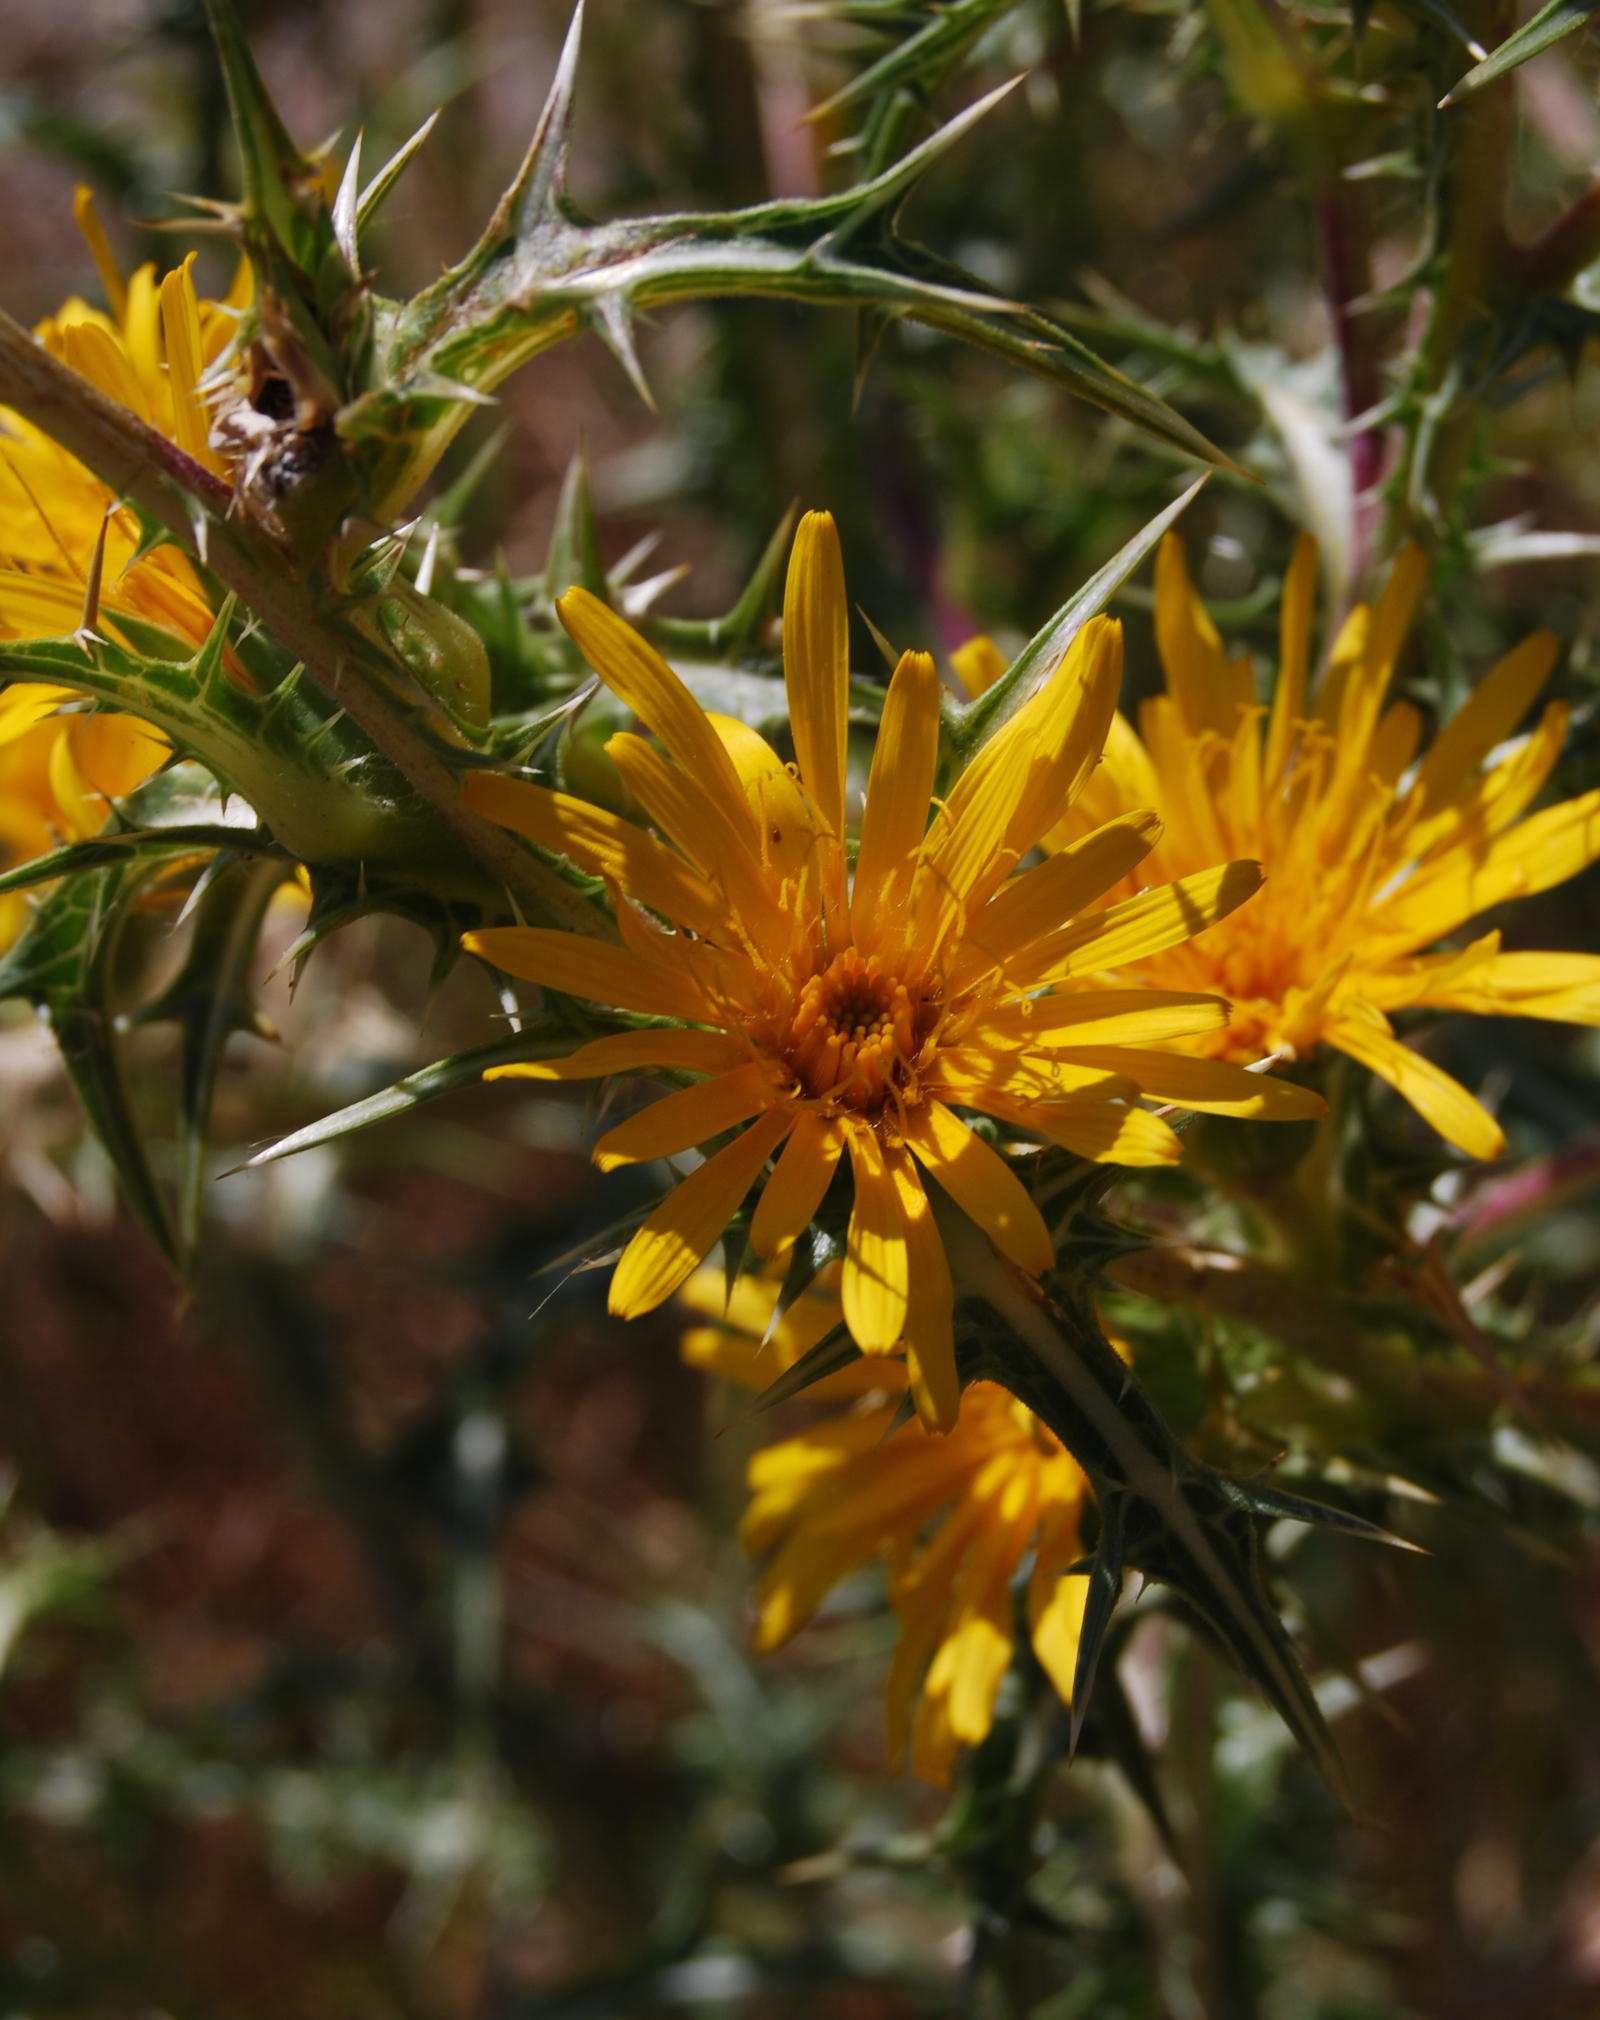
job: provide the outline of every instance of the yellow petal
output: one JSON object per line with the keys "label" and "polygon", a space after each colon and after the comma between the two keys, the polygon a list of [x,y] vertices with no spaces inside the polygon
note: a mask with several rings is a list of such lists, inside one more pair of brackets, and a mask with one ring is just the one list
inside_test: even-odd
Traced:
{"label": "yellow petal", "polygon": [[821,828],[833,840],[823,866],[824,895],[832,936],[845,937],[844,792],[848,722],[848,608],[840,544],[833,520],[826,512],[807,512],[797,530],[786,579],[783,620],[783,654],[792,733],[803,786]]}
{"label": "yellow petal", "polygon": [[71,368],[142,419],[154,421],[146,395],[128,357],[115,337],[99,325],[85,322],[71,326],[63,332],[65,360]]}
{"label": "yellow petal", "polygon": [[807,512],[797,529],[786,579],[783,625],[784,664],[792,727],[802,783],[814,807],[836,836],[842,836],[848,711],[848,609],[840,544],[832,516],[824,512]]}
{"label": "yellow petal", "polygon": [[1096,1066],[1083,1065],[1052,1050],[1020,1051],[1014,1048],[988,1049],[975,1038],[942,1052],[935,1070],[924,1083],[924,1091],[953,1104],[982,1106],[991,1092],[1019,1102],[1074,1099],[1135,1101],[1139,1098],[1139,1088],[1131,1077]]}
{"label": "yellow petal", "polygon": [[1549,633],[1537,630],[1514,647],[1482,680],[1464,706],[1443,726],[1423,761],[1407,801],[1423,817],[1455,799],[1492,749],[1512,734],[1543,688],[1559,652],[1559,642]]}
{"label": "yellow petal", "polygon": [[822,1201],[844,1148],[844,1126],[804,1109],[762,1194],[751,1224],[750,1239],[756,1254],[765,1257],[780,1252],[803,1233]]}
{"label": "yellow petal", "polygon": [[748,1054],[736,1039],[719,1032],[660,1027],[616,1033],[588,1042],[567,1057],[513,1063],[486,1070],[484,1081],[518,1078],[555,1082],[637,1072],[655,1068],[721,1073],[746,1063]]}
{"label": "yellow petal", "polygon": [[1023,1124],[1090,1161],[1145,1167],[1157,1167],[1177,1163],[1181,1157],[1181,1141],[1162,1119],[1140,1108],[1120,1108],[1110,1104],[1058,1104],[1041,1104]]}
{"label": "yellow petal", "polygon": [[1326,1102],[1312,1090],[1219,1060],[1198,1059],[1179,1054],[1109,1046],[1073,1049],[1069,1057],[1079,1062],[1130,1075],[1145,1096],[1198,1111],[1263,1120],[1316,1120],[1326,1113]]}
{"label": "yellow petal", "polygon": [[1420,741],[1422,719],[1419,711],[1408,702],[1399,701],[1390,705],[1381,719],[1373,738],[1367,769],[1384,787],[1392,790],[1411,764]]}
{"label": "yellow petal", "polygon": [[694,1022],[711,1022],[715,1014],[691,976],[641,959],[633,950],[610,945],[569,932],[527,927],[489,928],[463,936],[462,946],[504,971],[561,993],[639,1013],[675,1016]]}
{"label": "yellow petal", "polygon": [[63,826],[72,840],[86,839],[102,825],[107,813],[105,801],[81,776],[74,761],[71,737],[64,722],[51,747],[48,768],[49,785]]}
{"label": "yellow petal", "polygon": [[[31,682],[20,682],[0,693],[0,746],[13,741],[55,712],[63,703],[77,699],[75,691]],[[0,604],[4,600],[0,590]]]}
{"label": "yellow petal", "polygon": [[911,1392],[921,1421],[930,1430],[943,1433],[953,1429],[960,1415],[961,1393],[953,1343],[953,1286],[946,1253],[925,1191],[911,1159],[903,1149],[889,1153],[888,1165],[898,1193],[904,1225],[909,1271],[905,1342]]}
{"label": "yellow petal", "polygon": [[[1015,860],[1034,846],[1065,809],[1072,806],[1101,757],[1116,710],[1122,675],[1122,627],[1118,621],[1096,616],[1079,632],[1055,677],[1007,728],[1017,733],[1021,758],[1026,766],[1026,783],[1007,828],[1006,845]],[[998,867],[989,889],[997,887],[1002,870]]]}
{"label": "yellow petal", "polygon": [[1139,863],[1161,835],[1161,822],[1152,811],[1129,812],[1099,827],[1011,881],[981,911],[968,932],[967,943],[1002,968],[1013,955],[1059,927],[1099,897]]}
{"label": "yellow petal", "polygon": [[905,653],[892,677],[881,720],[869,777],[851,905],[854,943],[871,951],[881,935],[880,915],[893,880],[902,879],[902,904],[909,895],[909,880],[904,875],[926,831],[938,751],[940,687],[932,658],[924,653]]}
{"label": "yellow petal", "polygon": [[1276,785],[1285,774],[1305,708],[1317,569],[1317,543],[1309,534],[1300,534],[1284,581],[1280,611],[1280,663],[1268,729],[1264,776],[1269,785]]}
{"label": "yellow petal", "polygon": [[726,908],[718,893],[681,858],[635,824],[577,798],[497,773],[471,772],[463,788],[463,800],[475,813],[525,835],[553,853],[565,855],[588,874],[611,878],[640,903],[699,934],[711,933],[725,920]]}
{"label": "yellow petal", "polygon": [[[724,802],[702,791],[688,772],[673,765],[643,739],[627,732],[612,736],[604,746],[628,788],[651,819],[677,843],[725,898],[752,932],[781,944],[787,939],[787,924],[777,902],[774,882],[750,844],[747,821],[733,818]],[[739,816],[748,814],[741,786]]]}
{"label": "yellow petal", "polygon": [[979,805],[997,800],[1009,803],[1010,813],[1002,831],[1015,856],[1025,852],[1070,803],[1101,754],[1114,715],[1121,668],[1121,624],[1096,616],[1079,632],[1046,682],[982,748],[954,784],[946,802],[946,832],[952,833],[971,818],[986,830],[990,816]]}
{"label": "yellow petal", "polygon": [[816,849],[812,813],[792,773],[769,743],[747,724],[718,713],[708,718],[729,753],[741,778],[759,841],[760,860],[778,878],[795,879]]}
{"label": "yellow petal", "polygon": [[1445,1139],[1469,1156],[1487,1160],[1499,1157],[1505,1151],[1505,1136],[1493,1118],[1459,1083],[1381,1027],[1362,1018],[1348,1017],[1328,1025],[1323,1032],[1326,1041],[1366,1066],[1394,1087]]}
{"label": "yellow petal", "polygon": [[941,1102],[929,1101],[918,1105],[907,1117],[906,1143],[947,1193],[1013,1262],[1037,1277],[1054,1265],[1054,1251],[1042,1215],[1008,1163]]}
{"label": "yellow petal", "polygon": [[855,1200],[850,1222],[841,1286],[843,1312],[852,1337],[864,1353],[889,1353],[903,1336],[907,1308],[908,1266],[904,1228],[897,1190],[887,1170],[881,1146],[870,1128],[851,1126],[848,1139],[855,1182]]}
{"label": "yellow petal", "polygon": [[1487,1014],[1516,1015],[1585,1023],[1600,1023],[1600,956],[1516,952],[1496,955],[1470,972],[1461,983],[1439,990],[1429,989],[1427,1000]]}
{"label": "yellow petal", "polygon": [[990,637],[978,633],[951,652],[951,663],[969,698],[975,699],[990,688],[1008,668],[1008,663]]}
{"label": "yellow petal", "polygon": [[171,745],[164,735],[136,716],[99,709],[93,716],[74,718],[68,730],[74,761],[83,780],[95,791],[113,800],[128,794],[171,756]]}
{"label": "yellow petal", "polygon": [[1084,1575],[1060,1575],[1032,1630],[1033,1650],[1065,1704],[1071,1703],[1081,1631],[1089,1592],[1089,1578]]}
{"label": "yellow petal", "polygon": [[1020,858],[1060,816],[1100,757],[1115,710],[1120,673],[1121,627],[1098,617],[1083,628],[1044,687],[988,742],[958,779],[923,847],[923,867],[913,888],[914,928],[911,943],[914,957],[929,959],[950,924],[965,910],[981,906]]}
{"label": "yellow petal", "polygon": [[[1158,551],[1155,573],[1156,640],[1168,692],[1178,707],[1186,730],[1194,736],[1209,722],[1208,708],[1224,675],[1224,653],[1217,629],[1191,585],[1181,535],[1168,532]],[[1233,723],[1215,724],[1231,736]]]}
{"label": "yellow petal", "polygon": [[172,430],[171,395],[161,357],[160,308],[154,263],[145,262],[129,277],[126,312],[122,322],[122,336],[146,392],[157,427],[170,434]]}
{"label": "yellow petal", "polygon": [[88,186],[80,185],[75,189],[73,205],[74,222],[87,245],[106,291],[113,315],[119,322],[126,312],[127,290],[119,266],[94,207],[92,192]]}
{"label": "yellow petal", "polygon": [[1259,863],[1238,860],[1153,889],[1076,922],[1034,944],[1027,957],[1011,964],[1011,977],[1020,985],[1075,974],[1100,972],[1130,965],[1189,939],[1232,912],[1259,889],[1264,877]]}
{"label": "yellow petal", "polygon": [[204,367],[198,307],[190,271],[196,255],[191,252],[179,268],[165,276],[160,289],[160,310],[173,410],[175,438],[180,448],[210,469],[221,467],[209,444],[209,421],[198,383]]}
{"label": "yellow petal", "polygon": [[1386,686],[1428,576],[1428,556],[1414,543],[1399,551],[1386,584],[1373,613],[1365,654],[1377,680]]}
{"label": "yellow petal", "polygon": [[734,763],[697,700],[652,645],[600,600],[579,586],[568,590],[557,602],[558,617],[593,669],[654,734],[705,795],[716,800],[726,816],[744,827],[747,848],[755,841],[745,796]]}
{"label": "yellow petal", "polygon": [[1534,894],[1567,880],[1600,856],[1600,788],[1581,797],[1553,806],[1496,836],[1487,846],[1460,845],[1405,883],[1370,915],[1376,936],[1397,946],[1421,946],[1437,939],[1489,907],[1513,897]]}
{"label": "yellow petal", "polygon": [[971,1746],[980,1743],[990,1731],[995,1700],[1011,1661],[1014,1646],[1008,1609],[996,1608],[965,1620],[946,1647],[954,1650],[953,1675],[948,1693],[948,1717],[951,1732],[955,1739]]}
{"label": "yellow petal", "polygon": [[751,1061],[656,1100],[604,1134],[594,1148],[593,1161],[603,1171],[638,1162],[672,1156],[709,1140],[774,1104],[779,1094],[763,1062]]}
{"label": "yellow petal", "polygon": [[762,1167],[787,1132],[792,1117],[776,1109],[760,1117],[742,1135],[696,1169],[673,1189],[634,1235],[617,1266],[610,1288],[608,1309],[617,1316],[631,1319],[658,1307],[682,1285],[719,1238],[750,1189]]}
{"label": "yellow petal", "polygon": [[976,1090],[962,1097],[967,1104],[1052,1141],[1092,1161],[1157,1167],[1180,1161],[1182,1145],[1176,1135],[1162,1119],[1138,1107],[1119,1106],[1110,1101],[1088,1102],[1019,1100],[998,1091]]}
{"label": "yellow petal", "polygon": [[1012,1002],[991,1013],[973,1033],[974,1041],[1028,1052],[1086,1045],[1143,1044],[1199,1035],[1227,1027],[1231,1008],[1225,999],[1214,996],[1152,990],[1094,990]]}

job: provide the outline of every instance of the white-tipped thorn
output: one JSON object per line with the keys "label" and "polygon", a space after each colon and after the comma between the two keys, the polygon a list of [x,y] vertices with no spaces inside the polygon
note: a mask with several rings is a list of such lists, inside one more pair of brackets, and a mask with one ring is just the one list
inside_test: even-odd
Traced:
{"label": "white-tipped thorn", "polygon": [[437,555],[441,537],[441,525],[435,520],[430,528],[422,560],[419,566],[414,586],[418,594],[424,597],[430,596]]}
{"label": "white-tipped thorn", "polygon": [[353,276],[360,279],[357,233],[358,198],[363,130],[359,130],[348,158],[332,212],[332,221],[336,239]]}

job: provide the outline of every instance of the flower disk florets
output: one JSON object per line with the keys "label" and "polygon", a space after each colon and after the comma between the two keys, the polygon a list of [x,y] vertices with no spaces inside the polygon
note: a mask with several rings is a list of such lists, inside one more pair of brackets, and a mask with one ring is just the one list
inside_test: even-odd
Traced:
{"label": "flower disk florets", "polygon": [[804,984],[790,1030],[786,1061],[808,1095],[874,1117],[914,1080],[918,1054],[937,1013],[914,996],[903,981],[884,972],[878,955],[865,958],[852,946],[835,957],[824,972]]}

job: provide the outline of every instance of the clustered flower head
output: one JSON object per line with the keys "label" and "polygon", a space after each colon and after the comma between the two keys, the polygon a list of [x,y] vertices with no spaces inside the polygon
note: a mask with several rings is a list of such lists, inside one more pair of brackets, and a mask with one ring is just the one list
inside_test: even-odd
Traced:
{"label": "clustered flower head", "polygon": [[469,934],[464,944],[507,972],[620,1011],[677,1020],[605,1035],[565,1059],[497,1069],[534,1078],[577,1078],[674,1068],[703,1076],[610,1129],[593,1153],[602,1168],[672,1156],[735,1132],[666,1197],[625,1249],[611,1284],[611,1309],[627,1317],[655,1308],[686,1282],[774,1159],[748,1232],[758,1256],[780,1253],[809,1225],[844,1157],[854,1182],[840,1297],[851,1336],[867,1355],[905,1354],[914,1401],[928,1424],[948,1429],[958,1416],[951,1277],[925,1179],[930,1179],[1021,1268],[1038,1275],[1055,1260],[1045,1222],[1010,1161],[961,1116],[971,1110],[1092,1159],[1147,1165],[1176,1161],[1179,1141],[1140,1096],[1233,1115],[1305,1118],[1323,1107],[1308,1091],[1157,1047],[1221,1027],[1228,1009],[1211,993],[1099,986],[1094,978],[1155,954],[1229,914],[1259,887],[1254,863],[1215,859],[1194,875],[1105,909],[1088,909],[1145,856],[1161,829],[1150,811],[1125,810],[1033,868],[1018,867],[1091,779],[1115,712],[1122,664],[1120,626],[1091,619],[1038,689],[937,799],[942,691],[930,657],[905,653],[882,704],[852,877],[845,824],[849,613],[836,531],[825,513],[801,522],[787,575],[782,644],[796,766],[743,723],[708,714],[653,648],[604,604],[579,588],[560,600],[561,619],[593,668],[654,736],[620,733],[605,746],[654,833],[569,796],[505,776],[474,774],[467,803],[608,881],[622,944],[520,926]]}
{"label": "clustered flower head", "polygon": [[[747,1549],[770,1556],[756,1592],[755,1644],[762,1653],[778,1648],[807,1623],[831,1588],[861,1567],[887,1561],[889,1601],[902,1630],[886,1686],[886,1718],[889,1755],[898,1762],[910,1744],[912,1766],[926,1779],[948,1786],[959,1751],[986,1738],[1015,1648],[1014,1580],[1031,1553],[1025,1600],[1032,1649],[1065,1703],[1069,1704],[1089,1581],[1066,1572],[1081,1558],[1080,1519],[1090,1489],[1082,1470],[1039,1419],[998,1385],[982,1380],[966,1390],[959,1423],[941,1438],[916,1421],[894,1423],[907,1379],[899,1361],[859,1360],[807,1390],[810,1397],[852,1399],[854,1406],[754,1455],[747,1471],[752,1498],[740,1532]],[[777,1284],[745,1276],[729,1291],[721,1270],[704,1270],[689,1279],[683,1301],[711,1322],[685,1332],[681,1352],[690,1364],[750,1387],[764,1386],[839,1323],[838,1295],[819,1290],[802,1297],[772,1326]]]}
{"label": "clustered flower head", "polygon": [[[0,638],[68,635],[80,625],[102,535],[96,623],[109,633],[143,623],[196,648],[210,632],[214,616],[188,559],[170,542],[139,556],[139,522],[84,465],[20,416],[0,409]],[[85,189],[79,189],[74,213],[96,261],[114,313],[108,315],[72,298],[36,329],[39,342],[91,383],[215,470],[200,379],[230,341],[250,291],[246,262],[225,303],[197,299],[189,260],[159,281],[150,263],[123,279]],[[136,717],[104,710],[61,714],[80,699],[65,688],[27,682],[0,694],[0,851],[9,866],[97,831],[112,801],[133,789],[171,755],[166,738]],[[0,897],[0,946],[11,942],[27,917],[25,897]]]}
{"label": "clustered flower head", "polygon": [[1473,1157],[1497,1157],[1506,1147],[1500,1127],[1465,1088],[1394,1035],[1391,1012],[1430,1008],[1600,1024],[1600,957],[1503,950],[1498,929],[1446,948],[1440,945],[1490,907],[1558,885],[1600,857],[1600,789],[1522,818],[1547,781],[1561,748],[1570,710],[1551,701],[1527,736],[1508,742],[1542,691],[1559,649],[1550,634],[1536,631],[1505,656],[1418,758],[1423,719],[1411,702],[1387,699],[1394,666],[1427,573],[1418,549],[1402,552],[1376,605],[1353,608],[1334,640],[1316,693],[1308,693],[1316,565],[1315,542],[1302,537],[1284,585],[1280,666],[1270,707],[1259,706],[1248,655],[1228,660],[1214,625],[1191,586],[1178,537],[1169,535],[1157,562],[1156,626],[1167,691],[1141,706],[1138,732],[1119,714],[1108,731],[1104,762],[1050,841],[1070,851],[1092,825],[1153,807],[1164,830],[1126,892],[1146,876],[1179,877],[1233,854],[1261,862],[1266,885],[1250,905],[1198,936],[1123,964],[1125,979],[1165,990],[1216,990],[1234,1006],[1229,1023],[1174,1038],[1185,1050],[1226,1059],[1306,1058],[1325,1042],[1390,1082],[1450,1142]]}

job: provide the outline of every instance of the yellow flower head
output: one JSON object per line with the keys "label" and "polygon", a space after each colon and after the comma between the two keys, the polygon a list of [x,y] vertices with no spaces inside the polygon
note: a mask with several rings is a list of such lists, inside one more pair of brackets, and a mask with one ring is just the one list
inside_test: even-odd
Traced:
{"label": "yellow flower head", "polygon": [[573,798],[501,776],[475,774],[467,802],[612,884],[623,947],[540,929],[504,928],[468,935],[465,944],[508,972],[619,1009],[682,1021],[597,1039],[564,1061],[500,1069],[537,1078],[575,1078],[670,1067],[707,1076],[612,1128],[594,1151],[601,1168],[672,1155],[740,1129],[671,1193],[628,1245],[611,1283],[611,1309],[628,1317],[655,1308],[689,1277],[775,1155],[749,1234],[758,1255],[778,1253],[806,1228],[846,1152],[855,1182],[841,1297],[852,1337],[868,1355],[906,1350],[917,1407],[940,1427],[957,1418],[951,1278],[921,1174],[929,1173],[1017,1265],[1038,1274],[1054,1261],[1045,1224],[1010,1163],[955,1113],[974,1109],[1098,1160],[1172,1162],[1179,1147],[1166,1123],[1136,1105],[1141,1092],[1234,1114],[1318,1114],[1316,1098],[1223,1065],[1133,1047],[1218,1027],[1226,1007],[1196,993],[1042,991],[1178,942],[1237,906],[1260,882],[1254,864],[1232,863],[1085,918],[1083,909],[1144,856],[1160,828],[1149,812],[1124,813],[1040,866],[1012,873],[1093,772],[1115,707],[1121,668],[1120,627],[1102,618],[1086,624],[1054,672],[935,804],[941,691],[931,658],[907,652],[890,682],[867,787],[853,880],[845,840],[848,609],[837,535],[827,515],[808,514],[797,535],[784,599],[784,661],[797,768],[743,724],[707,714],[653,648],[599,600],[576,588],[560,601],[561,618],[591,664],[660,742],[621,733],[606,748],[656,834]]}
{"label": "yellow flower head", "polygon": [[1306,1056],[1324,1041],[1388,1080],[1450,1142],[1474,1157],[1499,1156],[1505,1140],[1494,1120],[1456,1081],[1395,1038],[1386,1013],[1419,1006],[1600,1023],[1600,958],[1502,951],[1495,931],[1456,951],[1426,952],[1491,906],[1556,885],[1600,856],[1600,790],[1520,819],[1547,779],[1561,748],[1569,710],[1551,702],[1529,736],[1507,744],[1553,668],[1558,643],[1542,631],[1522,641],[1485,678],[1416,763],[1422,720],[1407,701],[1385,702],[1396,658],[1426,576],[1419,550],[1403,551],[1376,606],[1354,608],[1339,632],[1314,699],[1307,695],[1316,559],[1315,542],[1302,537],[1284,586],[1279,677],[1270,708],[1259,707],[1248,656],[1230,660],[1187,575],[1181,543],[1170,535],[1157,561],[1156,630],[1168,691],[1142,705],[1138,734],[1118,715],[1107,740],[1106,761],[1051,844],[1071,845],[1083,827],[1134,806],[1156,808],[1166,826],[1147,866],[1168,877],[1240,852],[1259,858],[1267,874],[1261,898],[1196,939],[1122,965],[1122,973],[1158,989],[1218,990],[1235,1006],[1229,1025],[1178,1040],[1188,1050],[1233,1060]]}
{"label": "yellow flower head", "polygon": [[[223,467],[207,443],[209,425],[198,381],[231,339],[250,291],[247,263],[225,302],[198,301],[191,276],[192,256],[158,283],[150,263],[123,282],[85,190],[80,190],[74,212],[99,266],[114,313],[107,315],[74,298],[35,330],[39,341],[58,358],[215,472]],[[9,410],[0,409],[0,637],[25,638],[68,635],[81,621],[92,557],[113,495],[90,471],[41,431]],[[119,612],[154,623],[197,646],[211,629],[212,613],[186,556],[168,543],[134,563],[139,534],[137,518],[126,509],[114,513],[107,529],[100,608],[113,629]]]}
{"label": "yellow flower head", "polygon": [[[168,544],[135,561],[140,526],[125,508],[106,517],[113,495],[89,470],[21,416],[0,408],[0,639],[68,635],[81,624],[95,550],[104,526],[106,538],[97,624],[112,632],[123,615],[156,625],[194,648],[207,638],[213,615],[188,559]],[[85,189],[79,189],[74,213],[98,265],[114,313],[108,316],[72,298],[35,333],[54,355],[215,470],[198,380],[230,339],[249,291],[247,264],[226,304],[197,301],[188,261],[158,283],[150,264],[124,282]],[[136,717],[105,712],[62,716],[55,711],[77,697],[69,690],[27,682],[0,692],[0,855],[7,866],[95,832],[106,817],[109,802],[143,781],[170,753],[166,739]],[[0,898],[0,945],[10,942],[27,917],[25,898]]]}
{"label": "yellow flower head", "polygon": [[[756,1647],[769,1653],[799,1631],[834,1584],[864,1565],[888,1558],[890,1602],[902,1626],[885,1698],[889,1752],[898,1761],[910,1736],[913,1765],[925,1778],[948,1786],[958,1750],[984,1740],[1014,1648],[1013,1578],[1031,1550],[1027,1606],[1033,1650],[1065,1702],[1069,1702],[1089,1581],[1061,1575],[1080,1557],[1079,1522],[1089,1485],[1075,1461],[1031,1411],[992,1382],[977,1382],[967,1390],[959,1424],[941,1439],[911,1420],[886,1438],[906,1385],[899,1362],[865,1359],[816,1385],[807,1394],[856,1396],[857,1407],[756,1454],[747,1471],[752,1498],[740,1532],[747,1549],[772,1556],[757,1590]],[[751,1386],[764,1386],[839,1322],[838,1296],[812,1293],[792,1305],[763,1349],[777,1287],[746,1276],[736,1282],[729,1301],[722,1271],[707,1269],[685,1286],[685,1302],[719,1323],[689,1330],[681,1343],[685,1361]]]}

